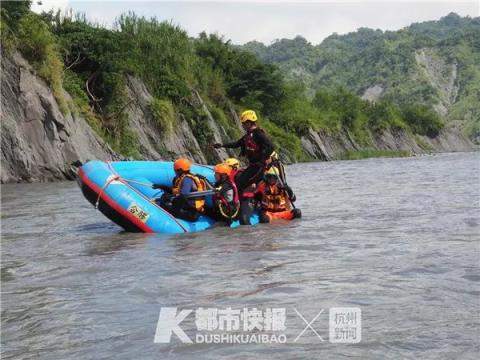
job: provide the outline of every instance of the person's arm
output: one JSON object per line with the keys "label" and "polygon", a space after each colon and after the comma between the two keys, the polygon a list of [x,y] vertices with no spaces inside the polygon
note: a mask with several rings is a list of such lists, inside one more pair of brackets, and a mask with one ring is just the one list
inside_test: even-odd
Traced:
{"label": "person's arm", "polygon": [[254,134],[256,143],[260,145],[261,145],[262,151],[262,158],[263,160],[267,160],[270,156],[274,150],[274,146],[272,142],[265,132],[262,130],[258,129]]}
{"label": "person's arm", "polygon": [[160,189],[167,193],[171,193],[171,187],[169,186],[158,184],[153,184],[152,187],[154,189]]}
{"label": "person's arm", "polygon": [[189,194],[192,192],[197,191],[196,185],[192,179],[188,177],[187,177],[183,180],[182,185],[180,190],[180,194],[185,195]]}
{"label": "person's arm", "polygon": [[216,143],[212,146],[215,148],[221,148],[219,147],[228,148],[238,148],[242,146],[243,141],[243,137],[238,140],[234,142],[222,144],[218,143]]}

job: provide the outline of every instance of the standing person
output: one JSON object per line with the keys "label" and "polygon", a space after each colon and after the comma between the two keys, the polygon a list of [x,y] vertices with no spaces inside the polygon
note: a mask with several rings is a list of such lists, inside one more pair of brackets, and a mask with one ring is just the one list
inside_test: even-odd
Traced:
{"label": "standing person", "polygon": [[172,182],[172,189],[167,189],[161,185],[153,185],[153,189],[161,189],[165,191],[171,190],[169,193],[165,192],[160,199],[160,206],[176,217],[189,221],[194,221],[198,220],[199,216],[205,212],[205,198],[201,197],[192,199],[189,199],[185,196],[195,192],[206,191],[206,185],[204,180],[190,172],[191,167],[191,163],[188,159],[180,158],[175,161],[173,167],[174,165],[175,176]]}
{"label": "standing person", "polygon": [[293,207],[293,202],[295,202],[296,198],[292,190],[289,186],[282,183],[279,177],[279,172],[277,168],[271,167],[265,174],[264,179],[258,186],[255,195],[256,199],[260,202],[261,209],[260,222],[264,223],[268,223],[273,219],[283,219],[288,220],[301,217],[301,210]]}
{"label": "standing person", "polygon": [[258,126],[256,113],[252,110],[246,110],[241,115],[240,119],[243,127],[246,132],[244,136],[237,141],[231,143],[223,144],[217,143],[212,146],[215,148],[241,148],[240,155],[244,156],[248,159],[249,163],[246,169],[239,174],[236,180],[239,192],[242,193],[249,185],[257,183],[262,179],[265,167],[269,165],[272,160],[271,156],[274,151],[274,147],[272,142],[263,129]]}

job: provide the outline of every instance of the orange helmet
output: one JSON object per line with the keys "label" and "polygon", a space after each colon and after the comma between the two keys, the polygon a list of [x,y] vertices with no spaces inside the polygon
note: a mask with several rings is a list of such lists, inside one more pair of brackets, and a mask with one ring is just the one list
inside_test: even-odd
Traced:
{"label": "orange helmet", "polygon": [[174,162],[174,169],[175,171],[180,170],[185,171],[185,172],[190,170],[191,166],[191,162],[188,159],[182,158],[178,159]]}
{"label": "orange helmet", "polygon": [[214,168],[214,172],[218,174],[222,174],[229,175],[231,171],[231,168],[227,165],[223,163],[219,163],[221,164],[217,164]]}

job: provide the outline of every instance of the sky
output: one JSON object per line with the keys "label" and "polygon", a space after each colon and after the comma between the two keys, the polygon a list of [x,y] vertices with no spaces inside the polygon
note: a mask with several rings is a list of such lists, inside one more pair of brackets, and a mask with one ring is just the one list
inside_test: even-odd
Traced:
{"label": "sky", "polygon": [[246,1],[204,1],[200,0],[182,1],[122,1],[42,0],[42,5],[38,5],[35,0],[32,9],[37,12],[59,7],[63,12],[71,8],[73,12],[85,13],[88,19],[108,27],[112,27],[116,17],[125,12],[133,11],[138,15],[171,21],[184,29],[192,36],[197,36],[200,32],[217,33],[237,44],[242,44],[254,40],[269,44],[279,38],[293,38],[299,34],[312,43],[317,44],[333,33],[343,34],[354,31],[361,27],[385,30],[398,30],[414,22],[437,20],[451,12],[455,12],[460,15],[475,17],[480,16],[480,0],[453,0],[445,1],[425,0],[421,1],[405,0],[323,0],[284,1],[280,0]]}

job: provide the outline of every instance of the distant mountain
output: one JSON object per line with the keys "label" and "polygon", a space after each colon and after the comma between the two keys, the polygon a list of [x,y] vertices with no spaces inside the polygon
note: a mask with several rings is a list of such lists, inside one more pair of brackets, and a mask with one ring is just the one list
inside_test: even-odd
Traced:
{"label": "distant mountain", "polygon": [[418,102],[431,106],[449,122],[458,121],[468,134],[473,138],[480,139],[480,18],[461,17],[452,12],[439,20],[413,24],[398,31],[386,31],[361,28],[357,31],[344,35],[333,34],[324,40],[320,45],[314,46],[301,36],[291,39],[281,39],[268,46],[258,42],[250,42],[241,47],[246,50],[252,52],[266,62],[278,65],[288,78],[302,81],[311,93],[321,88],[344,87],[369,100],[388,99],[402,105]]}

